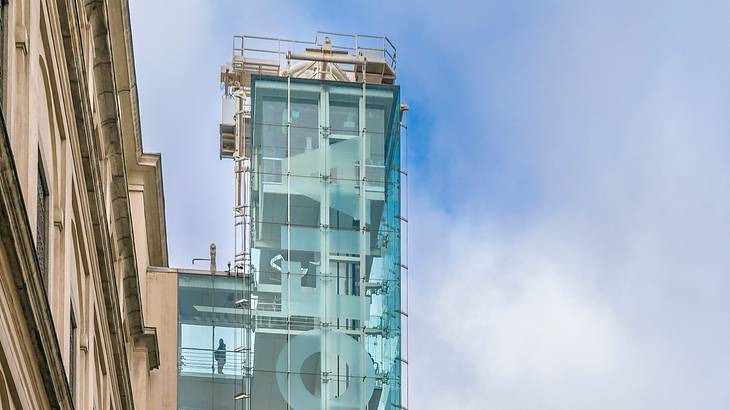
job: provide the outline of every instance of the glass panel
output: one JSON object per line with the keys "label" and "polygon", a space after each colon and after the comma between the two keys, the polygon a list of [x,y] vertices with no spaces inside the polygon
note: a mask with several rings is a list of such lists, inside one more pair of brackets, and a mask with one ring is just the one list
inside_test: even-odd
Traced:
{"label": "glass panel", "polygon": [[359,172],[360,154],[360,137],[344,138],[339,138],[334,136],[330,136],[329,141],[329,152],[327,153],[328,167],[324,170],[325,174],[336,180],[359,180],[361,177]]}
{"label": "glass panel", "polygon": [[352,93],[352,90],[345,90],[333,88],[330,90],[329,109],[330,131],[332,136],[341,139],[346,139],[356,137],[360,135],[360,120],[359,116],[360,106],[360,93]]}
{"label": "glass panel", "polygon": [[238,348],[243,345],[245,317],[245,310],[236,307],[236,301],[240,300],[244,292],[242,279],[234,277],[194,274],[178,274],[179,367],[178,386],[178,407],[184,409],[202,408],[229,409],[241,409],[243,404],[233,398],[243,388],[244,353]]}
{"label": "glass panel", "polygon": [[323,153],[320,148],[322,138],[319,99],[321,93],[310,90],[298,90],[292,89],[291,116],[292,121],[291,132],[290,172],[294,175],[319,177]]}
{"label": "glass panel", "polygon": [[275,158],[283,158],[286,156],[287,144],[287,133],[286,100],[279,95],[270,95],[260,101],[261,115],[254,118],[254,125],[259,130],[261,137],[257,141],[261,149],[261,153],[262,157]]}
{"label": "glass panel", "polygon": [[348,230],[346,229],[355,230],[360,229],[360,210],[361,206],[360,189],[360,185],[359,181],[350,179],[333,179],[328,186],[329,202],[329,227],[336,229]]}
{"label": "glass panel", "polygon": [[[252,214],[252,221],[257,224],[262,223],[286,225],[289,217],[292,225],[298,226],[321,227],[321,201],[322,193],[325,188],[324,178],[278,175],[279,182],[265,182],[263,178],[253,179],[260,182],[253,190],[259,204]],[[273,227],[261,229],[278,229]],[[274,239],[272,235],[268,234],[269,238]]]}
{"label": "glass panel", "polygon": [[290,204],[291,225],[296,226],[302,226],[320,228],[322,221],[321,215],[322,211],[322,196],[326,185],[323,178],[298,177],[293,176],[288,178],[289,182]]}

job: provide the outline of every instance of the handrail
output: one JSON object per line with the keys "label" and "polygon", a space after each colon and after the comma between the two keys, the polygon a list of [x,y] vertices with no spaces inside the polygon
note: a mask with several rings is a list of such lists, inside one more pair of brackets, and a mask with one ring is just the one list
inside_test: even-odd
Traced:
{"label": "handrail", "polygon": [[268,37],[264,36],[246,35],[235,35],[234,38],[246,39],[265,40],[281,42],[300,44],[312,45],[316,45],[316,42],[307,41],[301,40],[293,40],[280,38]]}
{"label": "handrail", "polygon": [[[331,42],[330,47],[334,50],[346,51],[350,54],[356,56],[375,53],[380,54],[386,63],[395,71],[396,65],[396,48],[393,43],[388,37],[365,34],[352,34],[323,31],[317,31],[314,41],[299,40],[253,35],[234,35],[233,57],[234,61],[246,60],[248,58],[253,58],[250,54],[266,54],[278,56],[278,64],[282,65],[282,58],[293,52],[303,51],[299,46],[315,46],[324,47],[324,37],[330,37]],[[343,40],[338,43],[337,39]]]}

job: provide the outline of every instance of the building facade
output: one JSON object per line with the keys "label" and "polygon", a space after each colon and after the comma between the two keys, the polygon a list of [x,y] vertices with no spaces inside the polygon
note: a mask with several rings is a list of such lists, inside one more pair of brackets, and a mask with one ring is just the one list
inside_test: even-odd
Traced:
{"label": "building facade", "polygon": [[160,156],[143,152],[127,0],[7,0],[0,2],[1,111],[0,142],[0,409],[156,409],[176,407],[174,400],[167,404],[156,391],[170,388],[159,375],[160,359],[155,310],[148,316],[147,266],[167,266],[167,252]]}

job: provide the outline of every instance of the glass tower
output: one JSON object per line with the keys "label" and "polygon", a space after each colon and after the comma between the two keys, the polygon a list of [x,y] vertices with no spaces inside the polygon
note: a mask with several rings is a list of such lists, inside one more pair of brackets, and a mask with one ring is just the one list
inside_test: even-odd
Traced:
{"label": "glass tower", "polygon": [[233,159],[235,183],[234,208],[235,252],[226,272],[192,272],[178,275],[178,408],[183,409],[287,410],[348,409],[384,410],[407,408],[407,354],[400,341],[407,341],[407,316],[400,297],[407,303],[406,269],[401,244],[406,245],[406,222],[401,201],[407,176],[402,167],[401,116],[408,106],[400,104],[400,89],[395,83],[395,48],[386,37],[318,32],[314,41],[300,41],[251,36],[235,36],[232,62],[222,65],[220,75],[224,90],[220,135],[220,156]]}
{"label": "glass tower", "polygon": [[401,203],[399,86],[276,77],[253,76],[251,83],[251,164],[250,168],[251,300],[251,381],[248,400],[252,409],[401,409]]}

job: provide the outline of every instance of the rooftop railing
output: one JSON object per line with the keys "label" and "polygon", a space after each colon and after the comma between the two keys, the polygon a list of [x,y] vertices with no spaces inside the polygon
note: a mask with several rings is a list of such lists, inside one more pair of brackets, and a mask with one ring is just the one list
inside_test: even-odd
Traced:
{"label": "rooftop railing", "polygon": [[325,39],[329,38],[331,43],[329,47],[334,51],[356,56],[364,56],[373,59],[379,59],[386,63],[394,72],[396,68],[396,49],[392,42],[386,37],[360,34],[347,34],[332,32],[318,31],[313,41],[287,39],[261,36],[243,35],[234,36],[233,51],[233,64],[235,68],[243,69],[245,63],[253,63],[257,65],[266,65],[282,67],[286,60],[288,52],[304,51],[309,48],[325,48]]}

